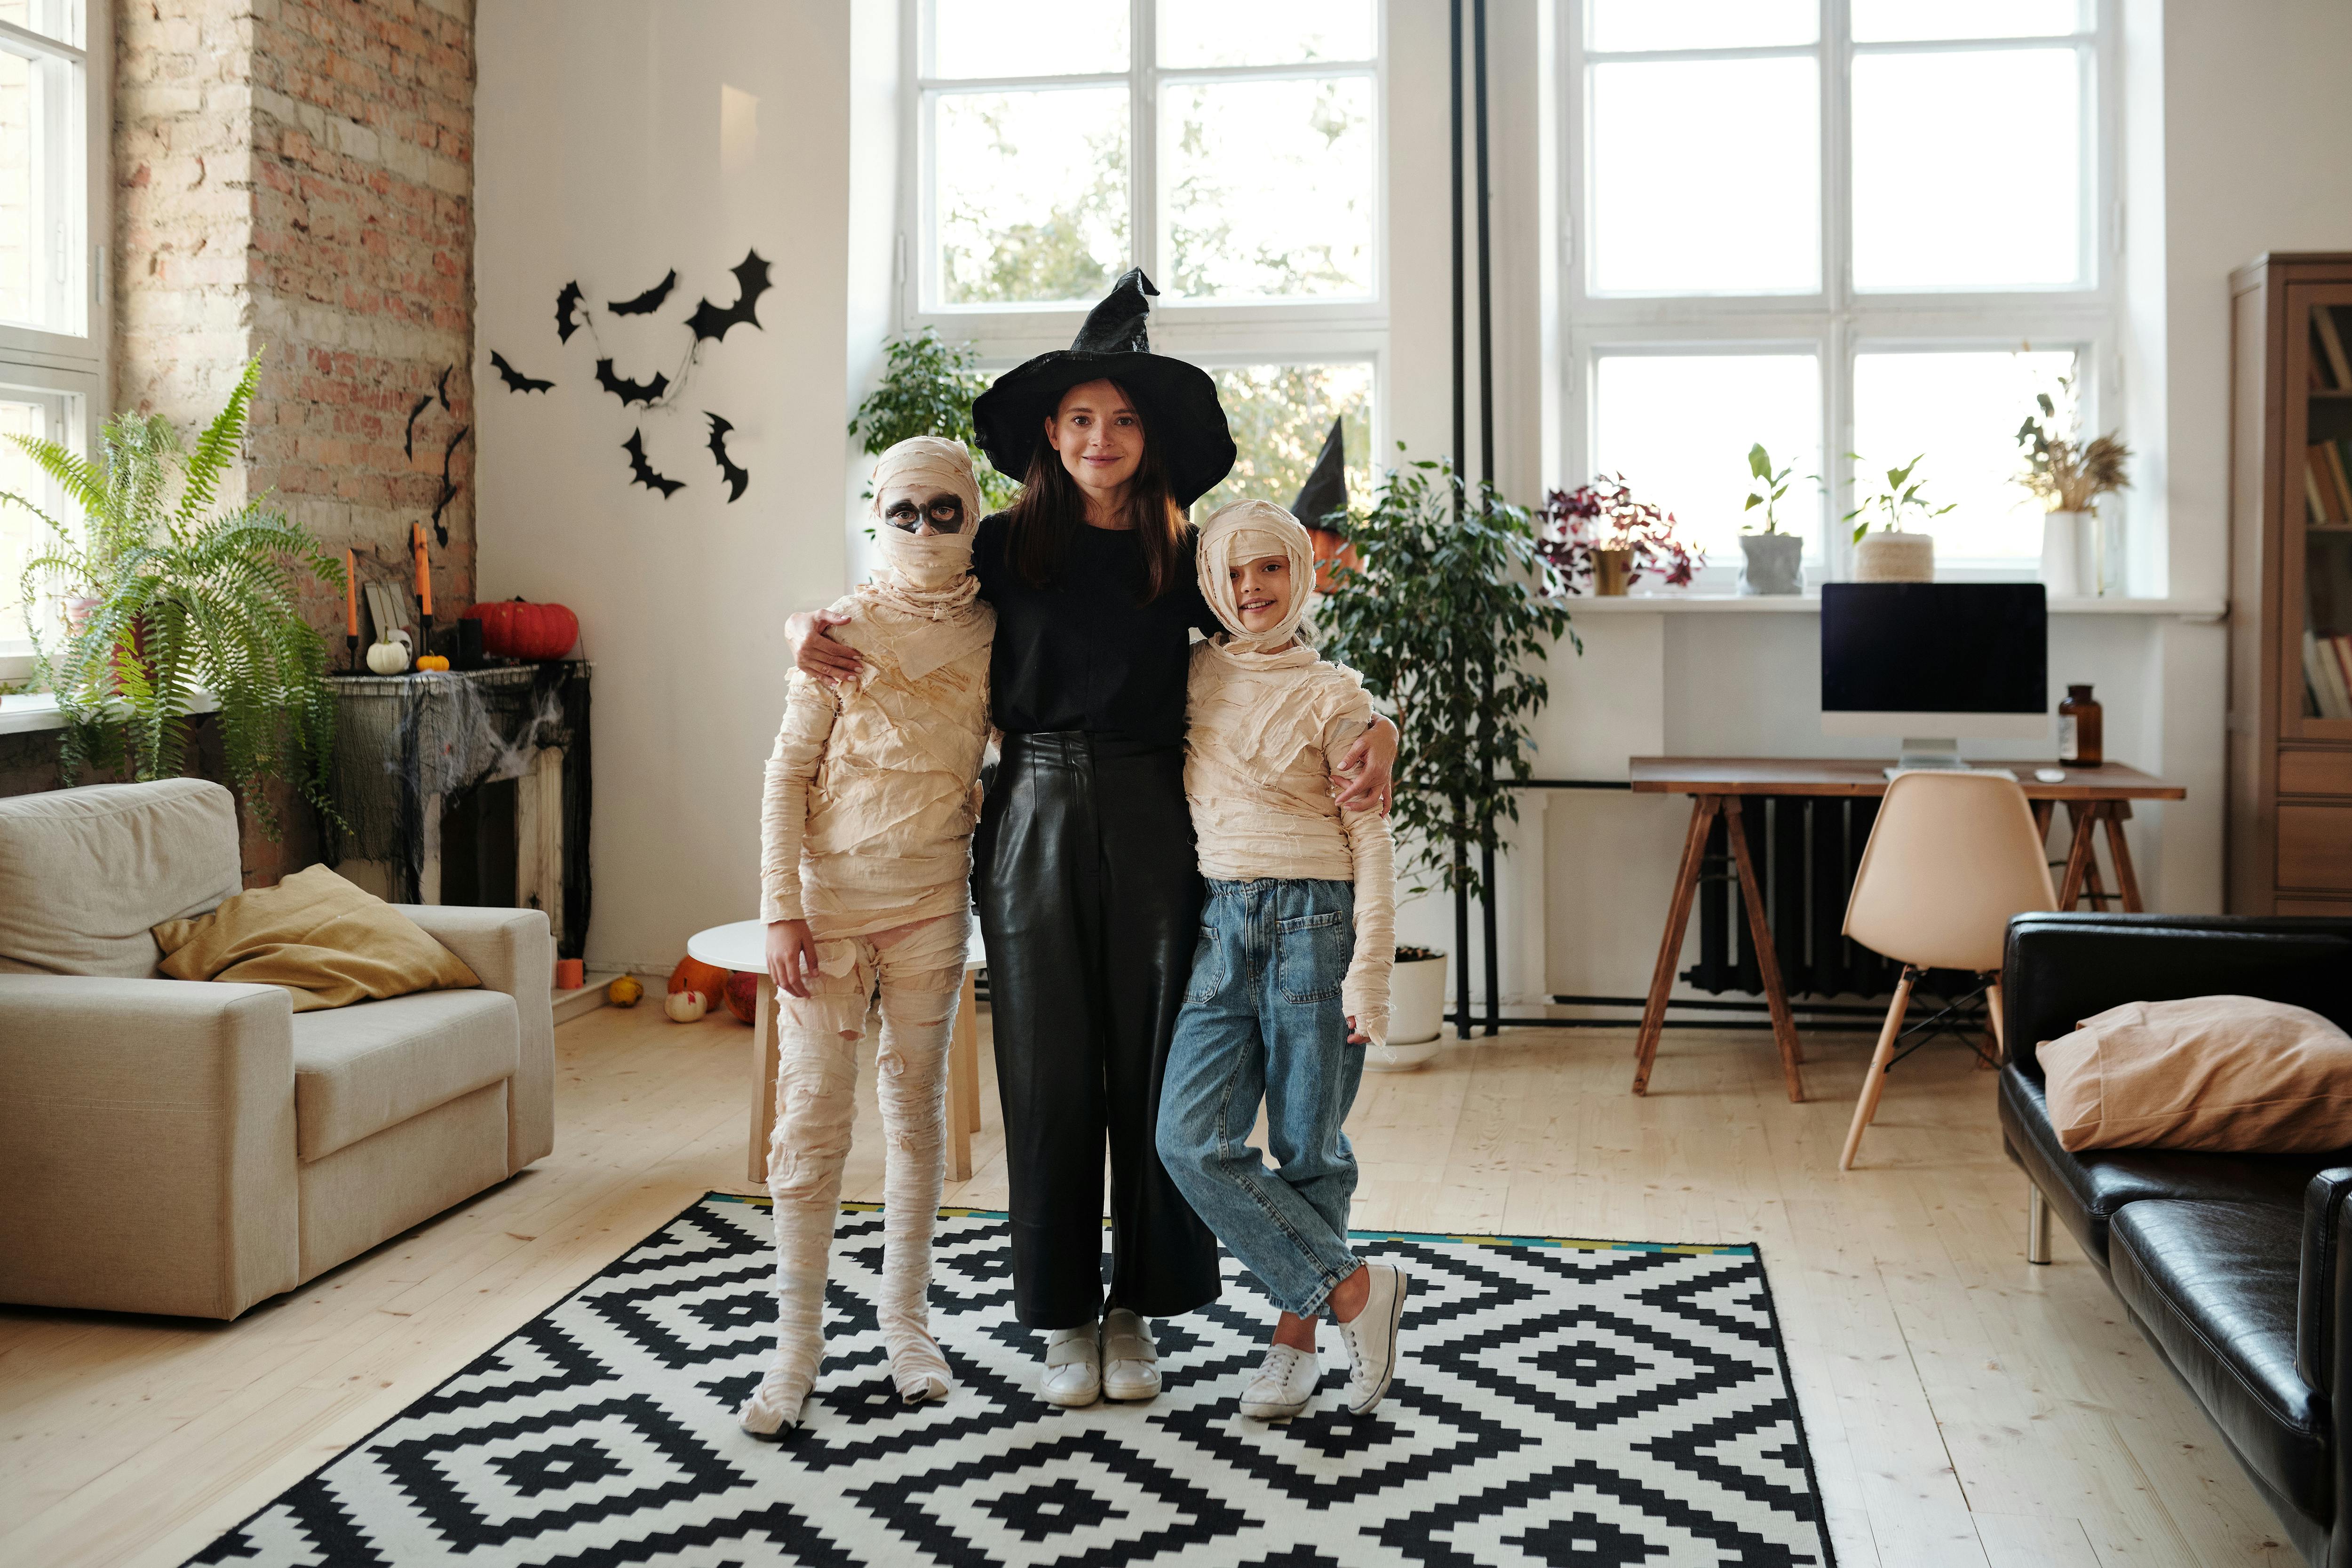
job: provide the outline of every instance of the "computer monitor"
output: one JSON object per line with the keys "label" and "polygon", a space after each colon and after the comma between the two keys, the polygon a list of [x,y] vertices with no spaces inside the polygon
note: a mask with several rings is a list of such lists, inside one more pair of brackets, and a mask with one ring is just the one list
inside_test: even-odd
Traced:
{"label": "computer monitor", "polygon": [[1958,754],[1959,738],[2033,738],[2050,735],[2045,590],[2038,584],[1908,584],[1852,583],[1824,584],[1822,605],[1821,674],[1823,732],[1842,736],[1888,736],[1902,740],[1902,768],[1966,766]]}

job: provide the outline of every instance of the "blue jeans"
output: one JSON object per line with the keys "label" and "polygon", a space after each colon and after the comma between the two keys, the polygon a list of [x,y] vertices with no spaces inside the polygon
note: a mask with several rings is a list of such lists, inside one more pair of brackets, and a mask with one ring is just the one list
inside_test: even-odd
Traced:
{"label": "blue jeans", "polygon": [[[1165,1072],[1156,1138],[1162,1163],[1200,1216],[1253,1273],[1279,1308],[1304,1317],[1318,1314],[1330,1290],[1360,1265],[1347,1243],[1348,1215],[1358,1169],[1341,1126],[1360,1084],[1365,1048],[1349,1043],[1340,989],[1353,952],[1352,884],[1339,880],[1264,879],[1246,881],[1207,880],[1202,931]],[[1262,1100],[1266,1107],[1272,1171],[1247,1142]]]}

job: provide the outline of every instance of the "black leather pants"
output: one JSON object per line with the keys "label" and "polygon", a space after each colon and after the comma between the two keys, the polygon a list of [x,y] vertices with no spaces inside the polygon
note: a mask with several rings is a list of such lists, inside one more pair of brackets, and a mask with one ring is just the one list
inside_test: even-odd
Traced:
{"label": "black leather pants", "polygon": [[1046,1329],[1083,1325],[1103,1311],[1101,1172],[1107,1137],[1111,1168],[1112,1302],[1150,1317],[1174,1316],[1213,1301],[1220,1290],[1214,1240],[1162,1167],[1154,1144],[1162,1075],[1198,938],[1202,893],[1177,748],[1140,748],[1073,732],[1007,734],[974,846],[980,915],[987,949],[998,1084],[1005,1129],[1016,1314],[1024,1324]]}

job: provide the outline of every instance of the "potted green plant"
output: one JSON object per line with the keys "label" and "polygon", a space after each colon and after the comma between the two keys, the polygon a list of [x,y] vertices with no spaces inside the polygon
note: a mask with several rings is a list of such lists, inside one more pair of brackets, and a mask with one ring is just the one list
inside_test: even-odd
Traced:
{"label": "potted green plant", "polygon": [[258,374],[259,360],[248,363],[229,401],[189,448],[165,418],[121,413],[105,425],[96,461],[52,441],[12,437],[84,513],[79,529],[69,528],[19,494],[0,497],[39,516],[53,538],[23,569],[24,603],[39,605],[63,588],[63,626],[35,629],[37,679],[66,717],[59,768],[69,785],[85,764],[112,766],[126,758],[136,779],[172,777],[183,773],[199,695],[213,698],[229,778],[265,832],[275,837],[279,827],[263,782],[283,776],[324,812],[335,724],[325,639],[299,614],[298,593],[306,573],[341,593],[342,567],[312,536],[261,500],[223,507],[218,491],[236,455]]}
{"label": "potted green plant", "polygon": [[2079,407],[2073,395],[2073,376],[2061,377],[2057,399],[2046,393],[2036,395],[2036,407],[2016,433],[2025,465],[2018,481],[2045,507],[2041,576],[2050,595],[2069,595],[2105,592],[2105,563],[2096,527],[2095,504],[2099,497],[2129,487],[2126,468],[2130,448],[2110,433],[2083,441]]}
{"label": "potted green plant", "polygon": [[[1402,730],[1391,817],[1400,849],[1400,881],[1414,895],[1440,887],[1456,895],[1457,919],[1482,889],[1482,852],[1501,850],[1500,823],[1517,816],[1517,795],[1507,782],[1531,776],[1529,721],[1549,699],[1542,669],[1550,642],[1573,632],[1566,607],[1539,591],[1550,575],[1531,514],[1504,501],[1484,484],[1470,490],[1448,463],[1423,460],[1388,472],[1367,510],[1351,518],[1348,534],[1356,556],[1333,567],[1333,589],[1318,603],[1316,623],[1322,652],[1356,670]],[[1368,1054],[1366,1066],[1385,1070],[1418,1067],[1435,1054],[1443,1022],[1446,959],[1441,951],[1401,949],[1392,990],[1392,1025],[1386,1049]]]}
{"label": "potted green plant", "polygon": [[[1885,470],[1884,487],[1866,498],[1843,518],[1852,524],[1856,582],[1932,582],[1934,578],[1934,537],[1923,525],[1954,510],[1955,502],[1936,507],[1922,496],[1923,482],[1914,476],[1925,455],[1921,453],[1906,465]],[[1859,462],[1859,454],[1847,455]],[[1908,524],[1921,524],[1915,531]]]}
{"label": "potted green plant", "polygon": [[984,509],[992,512],[1009,507],[1019,490],[1018,481],[996,471],[980,450],[971,416],[971,404],[989,385],[989,377],[977,368],[977,351],[969,343],[951,344],[941,339],[934,328],[926,326],[917,332],[895,336],[885,345],[886,367],[878,386],[860,403],[849,425],[850,433],[860,437],[864,453],[877,456],[899,441],[920,435],[960,439],[971,450]]}
{"label": "potted green plant", "polygon": [[1803,542],[1801,535],[1782,532],[1778,529],[1777,506],[1789,489],[1794,468],[1786,466],[1775,470],[1768,449],[1759,442],[1751,446],[1748,458],[1752,482],[1742,510],[1749,512],[1761,506],[1765,512],[1763,531],[1758,531],[1744,522],[1739,541],[1744,559],[1738,587],[1742,595],[1794,595],[1802,593],[1801,563]]}

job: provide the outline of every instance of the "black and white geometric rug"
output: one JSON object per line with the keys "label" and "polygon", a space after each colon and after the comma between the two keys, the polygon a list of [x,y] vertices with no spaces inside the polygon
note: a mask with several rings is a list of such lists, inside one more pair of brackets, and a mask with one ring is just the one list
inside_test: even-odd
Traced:
{"label": "black and white geometric rug", "polygon": [[1402,1373],[1377,1412],[1353,1418],[1336,1405],[1345,1352],[1327,1329],[1325,1395],[1307,1416],[1268,1426],[1234,1413],[1240,1373],[1258,1360],[1272,1312],[1229,1255],[1223,1300],[1203,1311],[1154,1324],[1165,1388],[1156,1403],[1059,1412],[1032,1395],[1041,1342],[1012,1319],[1006,1224],[1000,1214],[944,1210],[938,1235],[931,1324],[959,1378],[948,1401],[908,1408],[893,1395],[870,1299],[882,1261],[879,1210],[853,1205],[836,1229],[825,1365],[801,1426],[781,1445],[754,1441],[735,1426],[735,1409],[757,1381],[773,1333],[770,1227],[766,1203],[714,1194],[192,1561],[257,1565],[1185,1565],[1189,1568],[1462,1568],[1487,1565],[1831,1564],[1821,1505],[1760,1261],[1754,1247],[1359,1233],[1367,1253],[1411,1272]]}

